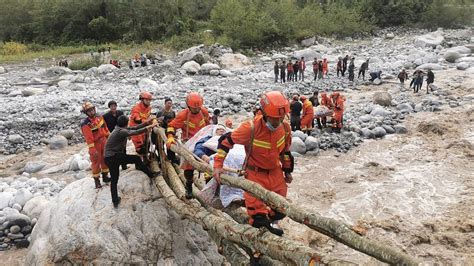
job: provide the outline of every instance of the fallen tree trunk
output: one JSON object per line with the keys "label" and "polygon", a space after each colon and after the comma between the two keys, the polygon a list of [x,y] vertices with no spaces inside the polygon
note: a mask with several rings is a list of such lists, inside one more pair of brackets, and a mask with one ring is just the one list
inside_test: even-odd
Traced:
{"label": "fallen tree trunk", "polygon": [[162,176],[158,176],[155,180],[158,189],[167,203],[179,214],[191,220],[216,233],[225,239],[258,251],[271,257],[291,265],[307,265],[314,262],[319,257],[312,249],[295,242],[276,236],[266,231],[255,228],[248,225],[241,225],[221,217],[214,215],[210,213],[202,207],[191,206],[178,199],[169,187]]}
{"label": "fallen tree trunk", "polygon": [[[312,229],[330,237],[354,249],[387,263],[392,264],[417,265],[417,261],[406,254],[399,252],[394,249],[364,238],[352,231],[350,227],[333,219],[327,218],[292,205],[282,196],[265,189],[257,183],[223,174],[221,178],[222,183],[228,185],[240,188],[252,194],[263,201],[272,208],[286,215],[295,221],[306,225]],[[210,165],[196,161],[187,149],[172,144],[171,150],[178,154],[189,163],[197,170],[211,174],[213,170]],[[164,138],[165,136],[163,129],[155,129],[155,132],[159,134]]]}

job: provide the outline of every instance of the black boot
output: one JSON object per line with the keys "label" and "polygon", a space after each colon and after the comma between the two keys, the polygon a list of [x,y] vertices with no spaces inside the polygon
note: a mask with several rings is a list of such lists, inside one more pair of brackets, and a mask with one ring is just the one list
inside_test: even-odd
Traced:
{"label": "black boot", "polygon": [[184,170],[184,175],[186,179],[186,184],[185,186],[186,190],[185,197],[188,199],[192,199],[193,197],[192,191],[193,179],[194,171],[192,170]]}
{"label": "black boot", "polygon": [[253,222],[252,226],[257,228],[264,227],[266,228],[272,233],[279,236],[282,236],[284,232],[280,229],[272,227],[269,219],[266,215],[262,214],[259,214],[252,216]]}
{"label": "black boot", "polygon": [[99,177],[95,178],[94,177],[95,187],[96,189],[100,189],[102,187]]}
{"label": "black boot", "polygon": [[102,173],[102,179],[104,183],[109,183],[111,180],[108,175],[108,173]]}
{"label": "black boot", "polygon": [[117,202],[113,202],[114,208],[117,208],[119,204],[121,201],[121,197],[118,197],[118,201]]}

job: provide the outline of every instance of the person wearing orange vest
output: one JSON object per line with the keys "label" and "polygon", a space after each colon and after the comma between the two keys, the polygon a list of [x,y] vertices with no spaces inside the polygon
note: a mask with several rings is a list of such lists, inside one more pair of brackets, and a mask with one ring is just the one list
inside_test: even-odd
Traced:
{"label": "person wearing orange vest", "polygon": [[327,77],[328,75],[328,63],[327,58],[324,58],[323,61],[323,77]]}
{"label": "person wearing orange vest", "polygon": [[287,65],[287,81],[294,81],[294,74],[293,65],[290,59],[289,62]]}
{"label": "person wearing orange vest", "polygon": [[[132,108],[131,113],[129,120],[129,127],[137,126],[141,124],[145,121],[149,119],[151,114],[151,108],[152,94],[148,92],[141,92],[139,95],[139,102]],[[135,147],[136,153],[143,156],[146,152],[145,141],[147,136],[145,132],[141,134],[132,136],[131,139]]]}
{"label": "person wearing orange vest", "polygon": [[[329,110],[332,110],[333,106],[331,99],[327,94],[326,92],[322,92],[321,95],[321,104],[322,106],[326,106]],[[327,117],[321,117],[321,122],[323,127],[326,127],[327,121]]]}
{"label": "person wearing orange vest", "polygon": [[[182,141],[185,142],[195,135],[202,128],[210,124],[210,118],[209,113],[206,108],[203,107],[203,98],[198,92],[192,92],[187,95],[186,100],[187,108],[179,112],[173,120],[169,123],[166,131],[168,139],[167,140],[167,148],[169,149],[172,145],[176,143],[175,138],[175,134],[178,129],[182,129]],[[192,199],[192,191],[194,168],[188,163],[183,163],[181,168],[184,170],[184,175],[186,179],[186,193],[185,195],[187,199]]]}
{"label": "person wearing orange vest", "polygon": [[339,94],[341,93],[337,92],[334,92],[331,96],[332,99],[334,104],[333,123],[332,127],[335,132],[340,133],[343,126],[343,122],[344,102],[344,97]]}
{"label": "person wearing orange vest", "polygon": [[[223,171],[223,164],[229,150],[233,148],[234,144],[240,144],[245,146],[247,156],[244,162],[243,168],[246,179],[257,183],[266,189],[274,192],[282,196],[286,197],[288,188],[287,183],[291,183],[292,179],[292,173],[294,166],[294,160],[291,154],[290,149],[292,139],[290,125],[284,120],[289,111],[289,103],[285,96],[279,91],[272,91],[264,94],[260,100],[262,115],[255,116],[252,120],[242,123],[237,129],[222,136],[219,140],[217,153],[214,159],[214,176],[217,182],[220,183],[220,176]],[[244,197],[248,215],[250,216],[249,223],[256,228],[265,227],[271,232],[277,235],[283,235],[283,230],[272,227],[271,223],[284,218],[284,214],[270,208],[262,201],[245,191]]]}
{"label": "person wearing orange vest", "polygon": [[300,98],[303,104],[302,113],[301,124],[301,128],[303,132],[309,135],[310,135],[311,132],[313,128],[314,112],[313,106],[312,102],[307,99],[306,96],[301,96]]}
{"label": "person wearing orange vest", "polygon": [[95,106],[89,102],[85,102],[82,106],[82,112],[86,114],[87,116],[81,123],[80,127],[83,135],[88,146],[91,163],[92,177],[94,178],[95,186],[97,189],[102,187],[100,180],[100,175],[102,172],[102,178],[104,183],[110,182],[110,178],[108,176],[109,170],[104,161],[104,150],[106,141],[110,133],[102,116],[96,114]]}

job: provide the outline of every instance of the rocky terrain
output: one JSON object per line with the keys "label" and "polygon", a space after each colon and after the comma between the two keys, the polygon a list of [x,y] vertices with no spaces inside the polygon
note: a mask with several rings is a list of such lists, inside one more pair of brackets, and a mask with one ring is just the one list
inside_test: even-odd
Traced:
{"label": "rocky terrain", "polygon": [[[474,169],[473,159],[474,66],[472,30],[439,30],[433,33],[399,30],[380,32],[374,38],[335,40],[324,38],[310,38],[297,46],[245,56],[220,45],[193,47],[176,55],[157,55],[157,62],[144,68],[118,69],[111,65],[104,65],[84,71],[72,71],[66,68],[48,66],[51,61],[39,61],[29,64],[3,65],[0,69],[0,107],[3,115],[0,119],[0,227],[0,248],[6,255],[15,246],[19,248],[31,245],[27,261],[82,261],[71,259],[77,251],[73,245],[81,245],[82,238],[70,245],[70,249],[54,250],[60,242],[44,245],[59,227],[51,225],[50,219],[59,213],[63,200],[75,201],[72,194],[79,191],[93,197],[92,181],[87,179],[90,161],[78,127],[81,118],[80,107],[86,99],[96,104],[100,113],[106,111],[108,100],[116,100],[120,109],[128,111],[136,101],[139,91],[147,90],[153,92],[155,110],[162,105],[164,97],[172,97],[177,109],[182,109],[185,93],[191,89],[203,93],[207,108],[221,108],[223,117],[232,117],[237,122],[246,118],[257,101],[259,93],[275,88],[289,94],[296,93],[311,95],[313,91],[341,91],[345,98],[344,128],[341,134],[334,134],[329,129],[315,130],[309,136],[294,131],[292,151],[297,158],[297,169],[288,196],[293,201],[327,216],[366,228],[369,236],[396,246],[430,263],[455,264],[473,264],[474,244],[472,213],[473,193],[472,173]],[[328,258],[342,258],[357,263],[374,262],[367,257],[285,220],[281,225],[291,231],[290,236],[323,251]],[[338,57],[347,54],[356,57],[356,74],[361,63],[369,58],[369,71],[383,70],[382,80],[376,84],[358,79],[353,82],[335,76],[335,65]],[[306,57],[306,81],[282,84],[273,82],[273,60]],[[400,85],[396,76],[402,67],[410,73],[415,69],[432,69],[435,74],[435,84],[426,95],[426,83],[417,95],[406,85]],[[139,192],[145,203],[130,201],[122,215],[128,215],[130,228],[136,227],[149,217],[130,215],[136,212],[136,206],[143,208],[163,204],[152,196],[146,188]],[[195,254],[195,263],[205,263],[200,252],[212,252],[210,260],[221,261],[221,256],[213,253],[198,228],[176,234],[191,234],[199,242],[190,254]],[[117,250],[126,249],[124,242],[133,234],[120,232],[122,225],[101,224],[83,224],[76,226],[104,228],[110,237],[123,233],[117,246],[102,245],[103,249]],[[100,219],[112,219],[114,213],[106,203],[107,191],[101,191],[96,201],[80,202],[94,213],[101,212]],[[314,57],[330,59],[329,79],[313,81],[311,62]],[[43,209],[49,211],[51,218],[44,218],[44,228],[35,229]],[[149,262],[138,254],[130,252],[128,262]],[[173,247],[160,247],[153,250],[165,250],[170,257],[178,256]],[[79,216],[72,216],[71,220],[65,219],[63,226],[70,227]],[[116,259],[96,254],[96,263],[104,259]],[[178,218],[170,214],[170,221]],[[139,238],[143,243],[151,239]]]}

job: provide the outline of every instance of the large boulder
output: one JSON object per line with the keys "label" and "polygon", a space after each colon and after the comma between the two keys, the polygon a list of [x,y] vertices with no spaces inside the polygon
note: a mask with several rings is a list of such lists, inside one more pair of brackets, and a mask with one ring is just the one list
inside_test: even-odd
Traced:
{"label": "large boulder", "polygon": [[385,129],[382,127],[374,127],[376,128],[372,129],[373,136],[376,138],[380,138],[384,137],[387,133]]}
{"label": "large boulder", "polygon": [[302,57],[304,57],[306,61],[311,60],[312,60],[315,58],[321,59],[322,55],[322,54],[314,50],[315,49],[305,48],[307,49],[298,50],[294,52],[292,56],[295,58],[299,59]]}
{"label": "large boulder", "polygon": [[251,60],[247,57],[244,55],[239,53],[235,54],[230,53],[226,53],[219,57],[219,61],[222,68],[229,70],[241,70],[245,68],[247,66],[251,65]]}
{"label": "large boulder", "polygon": [[147,91],[153,91],[153,92],[158,90],[159,88],[159,86],[157,82],[148,78],[142,78],[138,83],[138,88],[139,86],[140,90]]}
{"label": "large boulder", "polygon": [[461,54],[455,51],[446,51],[446,52],[443,56],[444,59],[448,62],[453,63],[458,59],[462,57]]}
{"label": "large boulder", "polygon": [[62,149],[68,146],[68,141],[64,136],[60,135],[56,135],[48,140],[48,145],[50,149],[54,150],[58,149]]}
{"label": "large boulder", "polygon": [[205,56],[203,52],[204,45],[202,44],[200,45],[191,47],[183,51],[179,52],[177,56],[179,57],[179,65],[182,65],[187,62],[195,59],[199,60],[199,57],[203,57]]}
{"label": "large boulder", "polygon": [[17,134],[12,134],[7,137],[8,142],[9,142],[13,144],[19,144],[23,143],[24,139],[21,135]]}
{"label": "large boulder", "polygon": [[314,36],[309,38],[308,38],[301,41],[301,46],[306,47],[312,46],[315,42],[316,38]]}
{"label": "large boulder", "polygon": [[98,191],[94,190],[90,179],[81,179],[70,184],[62,190],[54,200],[43,211],[31,235],[31,245],[24,264],[30,265],[67,264],[144,264],[167,265],[221,265],[224,261],[223,257],[219,255],[217,247],[201,226],[180,217],[170,208],[146,175],[141,172],[133,170],[121,172],[121,177],[118,187],[122,200],[118,208],[114,208],[108,190],[104,189]]}
{"label": "large boulder", "polygon": [[100,74],[104,74],[111,73],[118,70],[118,68],[111,64],[101,64],[97,69],[98,73]]}
{"label": "large boulder", "polygon": [[62,75],[72,73],[72,70],[68,68],[64,67],[56,66],[55,66],[48,68],[39,70],[39,75],[46,76],[50,76],[48,77]]}
{"label": "large boulder", "polygon": [[469,68],[470,66],[470,64],[466,62],[461,62],[457,64],[456,67],[459,70],[465,70]]}
{"label": "large boulder", "polygon": [[41,161],[28,161],[25,165],[24,169],[26,173],[35,173],[39,171],[45,167],[46,165],[46,163]]}
{"label": "large boulder", "polygon": [[39,196],[32,198],[25,203],[21,212],[32,218],[39,218],[43,210],[47,208],[49,203],[49,201],[43,196]]}
{"label": "large boulder", "polygon": [[382,117],[386,116],[390,114],[390,112],[386,110],[381,106],[377,106],[373,108],[370,114],[372,116],[382,116]]}
{"label": "large boulder", "polygon": [[19,190],[14,194],[14,197],[10,200],[9,205],[9,206],[13,206],[14,204],[18,204],[23,207],[27,201],[28,201],[33,198],[33,194],[28,190],[24,188]]}
{"label": "large boulder", "polygon": [[[200,72],[202,74],[211,74],[209,73],[213,70],[220,70],[220,69],[219,65],[211,63],[206,63],[201,65]],[[219,74],[219,72],[216,73]]]}
{"label": "large boulder", "polygon": [[194,74],[198,73],[201,67],[200,66],[197,62],[193,61],[189,61],[185,63],[181,66],[182,69],[186,71],[186,73],[190,74]]}
{"label": "large boulder", "polygon": [[318,139],[312,136],[308,136],[305,140],[304,143],[306,147],[306,150],[309,151],[318,150],[319,148],[319,143]]}
{"label": "large boulder", "polygon": [[373,102],[376,104],[383,106],[390,106],[392,101],[392,97],[390,93],[382,91],[378,91],[380,92],[375,92],[373,96]]}
{"label": "large boulder", "polygon": [[303,154],[306,153],[306,147],[304,142],[298,137],[292,137],[291,150],[291,152],[295,152],[299,154]]}
{"label": "large boulder", "polygon": [[435,31],[437,32],[433,32],[417,37],[415,41],[415,45],[419,47],[430,47],[435,48],[436,46],[441,44],[444,40],[444,38],[441,31]]}
{"label": "large boulder", "polygon": [[471,53],[471,49],[465,46],[455,46],[457,47],[452,47],[448,49],[447,48],[447,52],[454,52],[464,55],[470,55]]}
{"label": "large boulder", "polygon": [[24,88],[26,89],[21,90],[22,95],[25,97],[27,97],[43,93],[44,91],[44,89],[42,88],[30,87]]}

